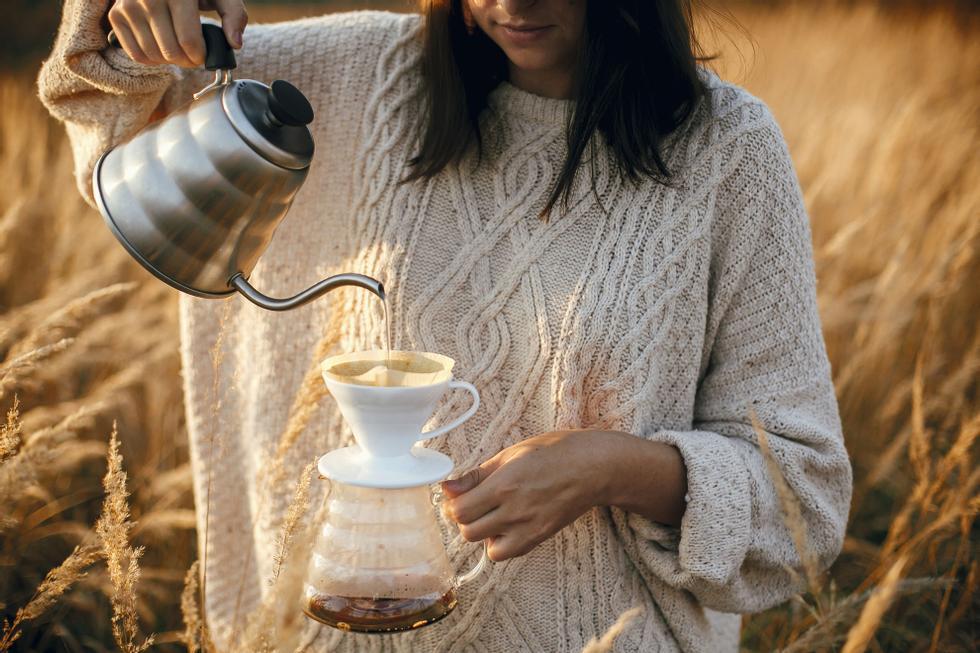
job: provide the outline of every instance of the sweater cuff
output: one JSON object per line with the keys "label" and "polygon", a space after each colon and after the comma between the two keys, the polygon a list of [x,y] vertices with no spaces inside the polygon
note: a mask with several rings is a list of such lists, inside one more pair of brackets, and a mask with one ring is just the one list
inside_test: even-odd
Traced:
{"label": "sweater cuff", "polygon": [[[752,496],[749,475],[737,449],[726,436],[706,431],[659,431],[648,439],[676,446],[685,462],[688,488],[686,511],[681,523],[678,547],[678,560],[681,570],[697,578],[714,583],[725,584],[736,577],[748,551],[751,541]],[[646,530],[651,530],[645,519],[630,513],[629,524],[641,538]]]}
{"label": "sweater cuff", "polygon": [[63,64],[66,69],[95,88],[104,92],[119,94],[148,93],[166,88],[180,75],[178,67],[169,64],[145,65],[132,61],[122,49],[108,46],[107,37],[109,29],[107,14],[113,0],[68,0],[63,7],[62,20],[52,53],[52,58]]}

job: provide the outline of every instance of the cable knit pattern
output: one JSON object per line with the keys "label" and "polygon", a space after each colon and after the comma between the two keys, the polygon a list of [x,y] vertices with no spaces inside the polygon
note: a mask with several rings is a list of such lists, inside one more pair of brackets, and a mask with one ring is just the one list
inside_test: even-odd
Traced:
{"label": "cable knit pattern", "polygon": [[[705,72],[710,92],[690,122],[670,138],[666,156],[677,177],[673,185],[625,180],[598,136],[589,167],[576,180],[567,210],[544,223],[537,218],[567,151],[562,125],[572,103],[537,97],[504,83],[495,90],[481,119],[485,157],[470,156],[429,181],[400,185],[420,132],[418,16],[360,12],[247,28],[237,76],[262,80],[287,79],[303,90],[315,105],[317,154],[308,180],[252,276],[254,285],[273,295],[288,295],[329,273],[349,271],[375,275],[391,290],[394,347],[442,352],[457,359],[456,375],[477,385],[484,401],[468,424],[430,443],[466,469],[536,432],[575,427],[614,429],[676,445],[688,466],[689,502],[681,528],[669,528],[615,509],[595,509],[524,557],[497,565],[461,593],[460,607],[439,625],[396,636],[358,636],[307,623],[310,651],[578,651],[632,605],[645,607],[645,618],[616,642],[616,651],[736,651],[740,612],[765,609],[798,590],[790,570],[800,565],[748,419],[753,408],[769,431],[772,450],[802,503],[810,544],[826,566],[840,550],[852,483],[818,319],[809,227],[796,177],[779,129],[763,102]],[[346,289],[286,315],[265,312],[239,299],[218,301],[181,297],[181,335],[187,410],[198,502],[212,472],[207,615],[220,638],[255,607],[270,569],[273,537],[292,488],[285,482],[263,500],[258,475],[274,451],[299,385],[323,332],[331,330],[336,352],[378,347],[382,342],[381,305],[367,293]],[[41,98],[66,125],[74,147],[80,188],[88,197],[91,167],[100,153],[138,130],[157,107],[174,108],[207,81],[204,73],[132,64],[121,52],[103,51],[106,0],[67,0],[56,46],[40,75]],[[314,455],[349,442],[349,433],[328,398],[286,457],[287,470],[298,470]],[[451,559],[461,569],[476,561],[477,547],[447,535]],[[449,396],[433,418],[439,423],[463,409],[462,397]],[[210,353],[219,338],[222,355],[215,384]]]}

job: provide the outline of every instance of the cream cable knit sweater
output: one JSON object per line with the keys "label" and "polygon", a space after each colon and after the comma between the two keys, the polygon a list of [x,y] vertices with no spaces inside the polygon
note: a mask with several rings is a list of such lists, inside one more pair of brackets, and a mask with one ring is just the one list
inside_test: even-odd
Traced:
{"label": "cream cable knit sweater", "polygon": [[[487,159],[479,168],[471,158],[426,183],[399,186],[419,128],[418,17],[365,11],[247,29],[237,75],[262,80],[287,79],[303,90],[314,104],[317,153],[309,179],[252,277],[266,293],[288,295],[331,272],[354,271],[377,276],[391,289],[395,347],[442,352],[458,360],[457,377],[476,383],[484,400],[476,418],[432,443],[465,470],[511,444],[543,431],[571,427],[613,428],[678,446],[688,467],[689,501],[681,529],[669,528],[614,509],[595,509],[522,558],[499,564],[462,592],[460,608],[439,625],[397,636],[359,637],[308,623],[311,650],[422,651],[578,651],[631,606],[643,606],[644,618],[617,641],[619,651],[736,651],[740,613],[760,610],[786,600],[797,589],[787,569],[800,566],[749,421],[750,408],[758,412],[783,471],[802,503],[810,545],[827,566],[842,545],[852,482],[818,319],[809,227],[794,171],[779,128],[762,102],[709,74],[710,101],[673,139],[668,161],[678,173],[676,188],[646,182],[631,187],[602,148],[596,162],[598,204],[583,173],[568,211],[546,223],[537,218],[565,153],[562,123],[570,103],[537,97],[502,83],[482,119]],[[202,500],[209,468],[214,474],[206,612],[215,630],[229,629],[244,572],[243,615],[259,599],[272,561],[272,538],[293,484],[275,488],[271,519],[260,518],[256,473],[271,458],[297,389],[325,329],[336,335],[335,352],[380,346],[380,304],[364,291],[345,291],[286,315],[264,312],[239,299],[219,301],[181,297],[181,334],[188,419],[198,500]],[[89,196],[90,167],[101,152],[139,129],[162,99],[172,108],[207,81],[203,74],[134,64],[120,51],[103,51],[106,0],[67,0],[56,46],[40,75],[41,99],[66,125],[74,147],[79,186]],[[328,398],[287,457],[290,480],[317,453],[342,445],[349,435]],[[446,544],[458,569],[473,564],[479,551],[457,537]],[[210,355],[224,321],[218,407],[215,414]],[[219,454],[209,460],[206,445],[213,428],[219,433]],[[462,407],[449,397],[434,419],[441,421]]]}

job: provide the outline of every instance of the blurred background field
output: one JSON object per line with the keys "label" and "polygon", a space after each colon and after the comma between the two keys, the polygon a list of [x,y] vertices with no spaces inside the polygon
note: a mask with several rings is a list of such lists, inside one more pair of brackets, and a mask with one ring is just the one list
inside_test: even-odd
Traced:
{"label": "blurred background field", "polygon": [[[880,622],[869,613],[857,628],[872,629],[872,651],[972,651],[978,640],[978,468],[980,336],[980,26],[972,2],[745,2],[726,5],[738,23],[723,19],[702,24],[708,51],[722,54],[712,65],[768,102],[785,131],[801,180],[812,221],[822,316],[855,475],[855,492],[845,550],[829,574],[796,601],[744,620],[743,650],[838,651],[869,598],[887,610]],[[0,372],[0,407],[9,417],[0,437],[0,614],[8,620],[29,600],[46,573],[89,536],[102,508],[107,438],[116,420],[129,479],[134,544],[145,546],[137,605],[142,631],[157,633],[158,650],[182,650],[180,598],[186,571],[196,557],[192,492],[182,411],[175,294],[134,265],[73,187],[71,155],[62,128],[47,117],[31,85],[56,30],[59,2],[5,2],[0,93]],[[105,564],[97,563],[59,601],[25,625],[14,651],[114,651]],[[250,3],[253,23],[355,7],[407,8],[405,2]],[[888,606],[871,591],[887,577],[895,602]]]}

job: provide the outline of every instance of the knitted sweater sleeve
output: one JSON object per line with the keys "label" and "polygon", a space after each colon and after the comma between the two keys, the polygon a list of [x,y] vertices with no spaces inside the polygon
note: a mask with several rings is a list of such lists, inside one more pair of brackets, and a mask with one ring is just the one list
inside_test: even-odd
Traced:
{"label": "knitted sweater sleeve", "polygon": [[96,160],[103,151],[130,136],[146,124],[163,99],[165,93],[182,76],[179,68],[167,65],[147,66],[133,62],[121,49],[107,48],[108,22],[106,16],[113,0],[67,0],[63,7],[62,19],[52,52],[42,66],[38,81],[39,97],[52,115],[65,123],[75,159],[76,182],[84,197],[92,204],[90,174]]}
{"label": "knitted sweater sleeve", "polygon": [[783,136],[766,106],[755,100],[752,126],[733,137],[737,158],[717,190],[705,349],[709,354],[696,397],[692,431],[662,430],[645,436],[678,447],[687,466],[688,504],[678,533],[633,514],[615,515],[628,533],[630,553],[646,580],[689,591],[703,607],[725,612],[757,612],[786,600],[799,589],[801,564],[750,419],[753,411],[766,431],[769,448],[801,506],[808,547],[823,569],[830,565],[842,546],[851,493],[851,470],[843,439],[817,308],[810,229],[800,189]]}
{"label": "knitted sweater sleeve", "polygon": [[[106,47],[107,13],[113,0],[66,0],[58,34],[51,54],[42,66],[38,82],[40,98],[52,115],[64,122],[74,152],[76,181],[84,197],[92,204],[91,172],[100,154],[137,133],[159,112],[166,113],[189,101],[192,94],[208,83],[214,74],[202,69],[191,70],[169,65],[145,65],[134,62],[120,49]],[[361,118],[359,107],[370,93],[377,56],[411,18],[383,12],[353,12],[271,24],[249,25],[245,32],[243,48],[235,54],[238,62],[235,76],[268,82],[281,77],[299,87],[310,99],[318,116],[327,113],[329,118],[314,121],[315,140],[329,142],[331,155],[345,159],[344,147],[352,146]]]}

